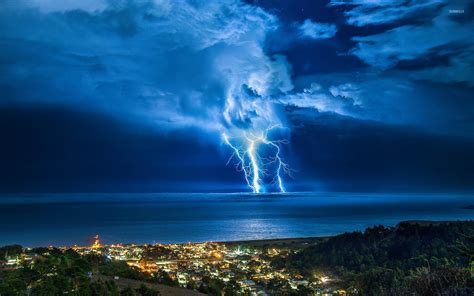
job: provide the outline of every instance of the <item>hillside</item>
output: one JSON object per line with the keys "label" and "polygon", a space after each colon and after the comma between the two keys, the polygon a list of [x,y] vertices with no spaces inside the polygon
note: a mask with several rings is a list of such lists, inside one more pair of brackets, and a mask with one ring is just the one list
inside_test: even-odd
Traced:
{"label": "hillside", "polygon": [[330,272],[339,280],[333,283],[355,294],[364,295],[470,295],[474,292],[473,268],[474,248],[474,221],[452,222],[427,222],[408,221],[401,223],[395,227],[376,226],[361,232],[345,233],[331,238],[316,245],[307,248],[284,259],[278,258],[273,261],[274,266],[285,268],[295,271],[307,276],[320,272]]}

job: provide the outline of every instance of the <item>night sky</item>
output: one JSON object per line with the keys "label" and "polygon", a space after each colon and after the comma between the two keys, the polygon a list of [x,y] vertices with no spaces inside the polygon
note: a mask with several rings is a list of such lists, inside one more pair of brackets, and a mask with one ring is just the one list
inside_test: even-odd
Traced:
{"label": "night sky", "polygon": [[79,1],[29,0],[7,1],[0,2],[0,192],[170,192],[249,191],[243,176],[235,167],[235,157],[227,164],[233,150],[223,142],[222,133],[234,136],[264,128],[276,123],[286,127],[279,135],[289,140],[280,146],[283,159],[290,165],[292,174],[283,176],[288,191],[420,191],[441,192],[474,190],[474,6],[471,1],[410,0],[380,1],[349,0],[317,1],[247,1],[85,0]]}

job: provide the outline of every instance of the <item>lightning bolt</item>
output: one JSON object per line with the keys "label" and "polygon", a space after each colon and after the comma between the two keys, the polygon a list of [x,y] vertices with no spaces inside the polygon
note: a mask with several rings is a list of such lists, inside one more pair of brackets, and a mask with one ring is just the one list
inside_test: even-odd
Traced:
{"label": "lightning bolt", "polygon": [[229,164],[233,157],[236,156],[239,160],[239,161],[236,166],[240,165],[241,169],[240,169],[244,174],[244,176],[248,186],[255,192],[256,190],[254,186],[250,183],[250,174],[249,170],[246,165],[245,158],[245,152],[242,151],[242,147],[237,147],[232,144],[229,140],[229,138],[226,133],[223,133],[223,138],[225,143],[233,149],[234,151],[233,155],[228,160],[227,164]]}
{"label": "lightning bolt", "polygon": [[255,193],[259,193],[261,192],[260,179],[259,174],[260,176],[260,170],[257,158],[255,145],[256,145],[255,141],[247,139],[249,144],[248,150],[247,150],[250,160],[252,167],[253,180],[252,182],[253,186],[252,187]]}
{"label": "lightning bolt", "polygon": [[[251,188],[253,193],[260,193],[265,191],[266,189],[261,176],[271,175],[268,171],[269,166],[276,165],[274,176],[271,183],[278,188],[279,192],[287,192],[283,183],[282,173],[285,173],[291,176],[291,170],[288,165],[282,160],[280,144],[287,144],[288,140],[273,140],[269,139],[268,134],[275,129],[284,127],[280,125],[273,125],[268,128],[258,132],[242,132],[241,136],[230,137],[225,133],[222,134],[224,143],[234,150],[227,163],[228,165],[235,156],[238,160],[236,164],[237,169],[243,172],[247,185]],[[259,148],[264,145],[273,148],[273,151],[265,158],[260,155]]]}

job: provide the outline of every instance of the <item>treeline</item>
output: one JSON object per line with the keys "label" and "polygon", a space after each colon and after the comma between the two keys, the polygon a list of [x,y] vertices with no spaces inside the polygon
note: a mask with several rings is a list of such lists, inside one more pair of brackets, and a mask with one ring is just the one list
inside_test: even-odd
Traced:
{"label": "treeline", "polygon": [[331,273],[339,279],[335,284],[340,286],[354,295],[474,295],[474,221],[444,223],[425,223],[404,222],[395,227],[378,226],[367,229],[363,232],[346,233],[333,237],[328,240],[285,258],[278,258],[273,261],[273,265],[278,268],[287,268],[308,277],[320,272]]}
{"label": "treeline", "polygon": [[[120,290],[114,281],[97,279],[93,281],[91,274],[113,275],[131,279],[147,280],[146,275],[128,266],[125,262],[111,261],[102,256],[92,254],[83,256],[72,250],[63,251],[53,248],[39,248],[31,250],[27,253],[37,255],[33,262],[22,262],[20,268],[0,270],[0,296],[21,295],[42,295],[46,296],[67,294],[72,295],[100,295],[123,296],[157,296],[159,292],[144,285],[137,288],[127,287]],[[0,248],[0,260],[13,256],[22,254],[22,246],[15,245]]]}

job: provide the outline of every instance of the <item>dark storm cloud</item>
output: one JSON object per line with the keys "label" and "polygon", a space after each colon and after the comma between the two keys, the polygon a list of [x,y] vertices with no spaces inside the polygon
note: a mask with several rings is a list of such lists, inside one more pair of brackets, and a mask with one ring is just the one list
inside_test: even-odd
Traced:
{"label": "dark storm cloud", "polygon": [[[301,110],[295,110],[291,120],[296,126],[291,140],[294,148],[292,152],[299,155],[298,170],[306,172],[295,183],[307,190],[369,191],[431,191],[472,190],[472,181],[474,177],[474,158],[472,154],[474,147],[474,139],[455,135],[440,136],[432,133],[427,134],[423,130],[385,125],[371,121],[364,121],[333,114],[308,114]],[[310,121],[303,119],[307,116],[312,116]]]}
{"label": "dark storm cloud", "polygon": [[[202,132],[175,131],[157,134],[153,128],[145,129],[129,125],[113,117],[56,107],[33,108],[6,106],[0,108],[0,132],[2,144],[0,148],[0,192],[124,192],[189,191],[245,191],[240,173],[224,165],[228,156],[212,143],[202,140]],[[384,125],[371,121],[363,121],[328,113],[309,112],[305,109],[297,108],[290,111],[290,119],[292,123],[291,146],[286,146],[284,151],[294,170],[294,180],[287,179],[288,190],[306,190],[385,191],[410,190],[461,190],[470,188],[474,174],[473,140],[453,135],[442,137],[436,134],[427,134],[420,130]]]}
{"label": "dark storm cloud", "polygon": [[[217,146],[207,141],[202,141],[203,133],[194,131],[171,131],[167,133],[156,133],[155,129],[131,126],[113,117],[59,107],[28,108],[15,106],[2,106],[0,110],[0,139],[2,143],[0,150],[0,192],[83,192],[112,191],[117,192],[140,191],[201,191],[207,182],[215,186],[208,189],[229,190],[226,186],[240,179],[240,174],[224,165],[228,156],[218,150]],[[233,185],[230,190],[243,190],[237,185]]]}

